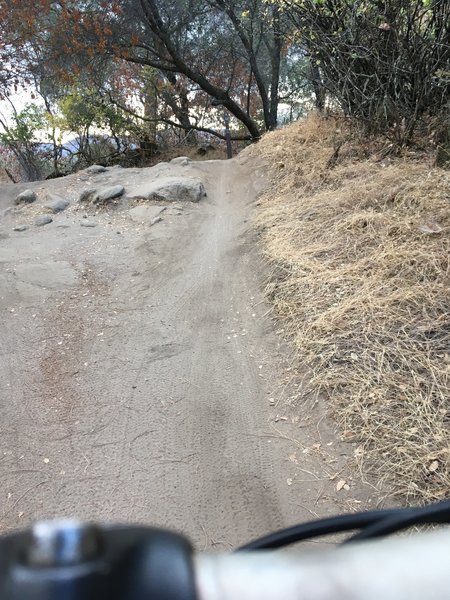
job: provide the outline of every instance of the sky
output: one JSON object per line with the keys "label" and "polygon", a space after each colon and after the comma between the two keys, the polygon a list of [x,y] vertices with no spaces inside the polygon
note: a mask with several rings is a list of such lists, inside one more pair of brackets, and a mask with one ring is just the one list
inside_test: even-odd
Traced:
{"label": "sky", "polygon": [[[9,97],[16,110],[19,112],[29,103],[35,103],[40,105],[44,104],[38,99],[33,99],[31,89],[29,90],[21,90],[20,92],[12,94]],[[6,119],[9,122],[13,113],[10,102],[6,100],[0,100],[0,112]]]}

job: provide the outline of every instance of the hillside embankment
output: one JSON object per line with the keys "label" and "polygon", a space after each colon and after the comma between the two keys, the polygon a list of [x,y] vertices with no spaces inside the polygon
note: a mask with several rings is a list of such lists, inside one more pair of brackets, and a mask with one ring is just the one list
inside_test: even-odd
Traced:
{"label": "hillside embankment", "polygon": [[270,188],[260,196],[257,221],[263,251],[272,268],[266,291],[286,336],[293,342],[296,351],[291,365],[310,377],[299,403],[325,397],[338,424],[342,438],[354,444],[354,460],[372,482],[414,502],[444,498],[450,487],[450,388],[450,266],[449,262],[450,228],[450,171],[433,166],[434,157],[426,152],[405,151],[401,157],[391,155],[392,147],[382,140],[368,140],[356,135],[343,121],[312,115],[306,120],[265,136],[259,145],[245,152],[262,159],[269,168]]}

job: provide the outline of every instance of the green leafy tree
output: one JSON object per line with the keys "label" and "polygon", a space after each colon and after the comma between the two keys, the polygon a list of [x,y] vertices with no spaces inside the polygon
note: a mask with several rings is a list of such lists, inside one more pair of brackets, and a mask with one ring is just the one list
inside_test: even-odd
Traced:
{"label": "green leafy tree", "polygon": [[20,166],[24,178],[28,181],[38,180],[43,178],[45,174],[45,160],[43,154],[39,151],[42,135],[47,126],[46,114],[43,108],[30,103],[18,112],[10,101],[12,116],[9,120],[4,117],[0,117],[0,143],[11,151],[16,158]]}

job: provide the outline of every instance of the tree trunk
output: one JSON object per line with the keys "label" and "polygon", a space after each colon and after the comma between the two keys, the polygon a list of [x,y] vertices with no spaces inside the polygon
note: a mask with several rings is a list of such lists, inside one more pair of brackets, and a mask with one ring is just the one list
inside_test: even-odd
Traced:
{"label": "tree trunk", "polygon": [[314,59],[310,56],[309,63],[309,68],[311,85],[312,85],[315,98],[315,107],[319,112],[323,112],[325,108],[325,103],[326,93],[323,84],[321,76],[320,70]]}
{"label": "tree trunk", "polygon": [[282,43],[282,38],[280,28],[280,12],[278,6],[273,6],[273,46],[271,54],[271,76],[270,99],[270,105],[268,129],[271,130],[276,129],[278,122],[279,87],[281,57]]}
{"label": "tree trunk", "polygon": [[[164,73],[176,93],[172,93],[166,89],[163,93],[163,97],[165,102],[172,110],[176,118],[182,127],[187,132],[188,141],[194,144],[197,142],[197,137],[195,133],[190,119],[188,91],[177,79],[175,73]],[[180,100],[177,100],[176,94],[177,92]]]}
{"label": "tree trunk", "polygon": [[151,67],[144,68],[144,115],[146,119],[145,136],[147,142],[156,146],[157,142],[156,138],[157,136],[157,124],[158,102],[156,84],[157,73],[155,69]]}

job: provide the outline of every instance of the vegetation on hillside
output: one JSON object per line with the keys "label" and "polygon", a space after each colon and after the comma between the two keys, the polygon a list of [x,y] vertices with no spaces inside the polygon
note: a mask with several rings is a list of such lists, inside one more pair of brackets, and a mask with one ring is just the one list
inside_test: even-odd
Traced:
{"label": "vegetation on hillside", "polygon": [[310,367],[311,379],[304,397],[323,393],[330,399],[343,439],[355,443],[354,459],[380,483],[411,499],[431,500],[447,497],[450,484],[450,303],[449,299],[450,249],[450,171],[433,166],[432,155],[412,151],[400,158],[385,155],[385,139],[368,141],[361,133],[338,119],[313,116],[286,129],[268,134],[252,152],[263,157],[271,167],[272,186],[262,197],[258,220],[265,253],[273,267],[267,291],[284,328],[297,348],[297,364]]}

